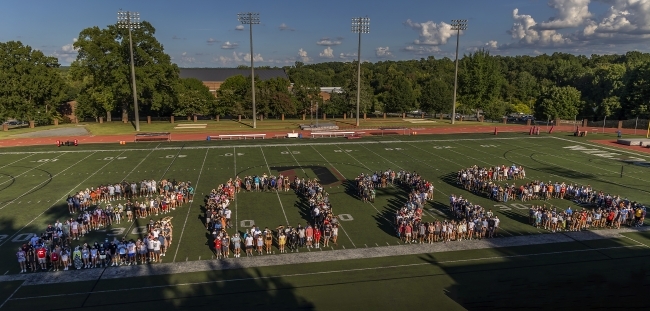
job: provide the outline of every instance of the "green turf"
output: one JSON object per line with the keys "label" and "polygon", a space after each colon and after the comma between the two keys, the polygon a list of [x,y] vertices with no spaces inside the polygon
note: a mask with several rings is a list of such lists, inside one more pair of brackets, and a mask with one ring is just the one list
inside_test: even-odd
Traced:
{"label": "green turf", "polygon": [[[6,267],[0,274],[18,272],[14,251],[32,233],[41,233],[47,224],[70,216],[63,201],[69,192],[106,183],[131,180],[171,178],[192,182],[196,187],[197,198],[231,177],[268,173],[270,167],[322,166],[342,176],[344,180],[327,187],[336,214],[348,214],[351,220],[342,222],[337,249],[372,247],[400,244],[391,227],[392,212],[404,202],[405,190],[398,185],[380,189],[375,203],[365,204],[356,199],[349,182],[360,173],[387,169],[416,171],[435,183],[435,199],[426,208],[425,221],[446,217],[449,194],[461,194],[473,202],[493,209],[501,219],[502,236],[534,235],[547,232],[528,225],[527,204],[553,204],[563,208],[574,204],[564,200],[521,202],[496,203],[458,188],[454,181],[455,171],[474,165],[524,165],[528,180],[561,181],[585,184],[644,203],[650,203],[650,168],[621,161],[635,156],[647,160],[649,156],[591,144],[581,146],[616,153],[612,159],[570,148],[586,141],[564,135],[531,139],[520,134],[488,135],[461,135],[368,137],[356,142],[340,139],[228,141],[93,145],[59,148],[51,146],[7,148],[0,151],[0,267]],[[295,307],[316,305],[325,309],[335,302],[322,298],[314,302],[312,297],[337,293],[349,306],[354,306],[355,295],[383,297],[366,303],[370,306],[387,304],[392,294],[407,297],[409,279],[376,280],[370,275],[350,276],[340,284],[330,281],[314,285],[312,280],[298,287],[277,281],[256,281],[250,291],[263,304],[286,300]],[[274,228],[280,224],[304,225],[309,218],[304,202],[291,191],[285,192],[241,193],[233,204],[233,232],[252,222],[260,226]],[[209,259],[213,255],[207,245],[208,238],[201,219],[203,204],[199,198],[173,212],[174,242],[164,258],[164,262]],[[446,308],[481,308],[467,303],[467,293],[475,294],[480,286],[465,289],[466,277],[460,282],[449,274],[456,268],[449,267],[441,275],[421,277],[439,290],[426,298],[437,301]],[[140,236],[137,227],[145,225],[148,219],[141,219],[133,223],[126,222],[86,236],[83,241],[91,242],[114,236],[132,238]],[[638,248],[591,252],[589,258],[615,258],[648,254]],[[358,261],[360,266],[371,266],[373,262],[403,264],[410,258],[423,261],[423,256]],[[304,265],[305,270],[329,270],[346,267],[349,262]],[[186,297],[187,289],[161,289],[156,297]],[[182,298],[162,303],[177,306],[200,305],[199,299]],[[257,301],[243,299],[245,292],[244,288],[232,297],[243,305],[255,306]],[[84,299],[85,306],[102,304],[106,299],[94,294]],[[213,291],[198,286],[190,291],[192,296],[213,296]],[[316,175],[312,169],[294,168],[296,176],[312,178]],[[488,256],[490,252],[507,255],[507,250],[468,251],[471,256]],[[544,284],[554,281],[542,269],[523,273],[538,274]],[[55,299],[69,307],[79,307],[80,301],[66,298]],[[353,290],[361,284],[356,277],[377,285],[361,291]],[[293,268],[259,268],[265,274],[297,269]],[[240,273],[256,275],[257,271],[205,273],[209,277],[224,277],[218,273]],[[179,283],[184,276],[169,276],[161,281]],[[478,275],[487,280],[497,277],[486,271]],[[637,234],[632,239],[648,241],[648,234]],[[495,300],[491,306],[501,306],[504,300]],[[436,261],[448,255],[435,253]],[[404,306],[421,305],[407,300]],[[459,263],[458,269],[465,269],[469,264]],[[601,247],[582,242],[582,247]],[[78,288],[88,288],[88,284],[79,284]],[[70,292],[66,285],[61,291]],[[535,251],[544,249],[536,245]],[[625,176],[620,176],[621,166]]]}

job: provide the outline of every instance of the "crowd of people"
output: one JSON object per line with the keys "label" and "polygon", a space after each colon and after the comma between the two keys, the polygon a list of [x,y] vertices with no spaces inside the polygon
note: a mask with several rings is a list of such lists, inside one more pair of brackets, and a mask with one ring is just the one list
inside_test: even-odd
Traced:
{"label": "crowd of people", "polygon": [[[551,199],[558,199],[569,200],[582,207],[575,211],[570,207],[563,209],[551,205],[541,204],[532,205],[529,210],[529,224],[554,232],[561,231],[576,231],[594,228],[618,228],[622,225],[633,227],[642,226],[646,215],[646,207],[636,202],[620,196],[612,195],[601,190],[596,190],[590,185],[553,181],[544,182],[539,180],[524,182],[517,186],[513,180],[525,178],[524,167],[512,165],[508,168],[504,166],[489,168],[475,166],[461,170],[457,173],[457,183],[467,190],[477,194],[485,196],[498,202],[505,202],[516,200],[523,202],[538,200],[547,201]],[[500,180],[493,172],[498,171],[504,172]],[[498,181],[508,181],[504,184],[499,184]]]}
{"label": "crowd of people", "polygon": [[[275,246],[280,253],[293,252],[298,252],[300,247],[313,248],[328,247],[331,241],[336,246],[339,226],[337,217],[333,215],[329,197],[327,193],[317,179],[301,179],[296,176],[292,182],[288,176],[276,176],[263,174],[259,176],[248,176],[243,179],[237,177],[219,185],[210,192],[206,198],[205,227],[211,234],[211,240],[209,244],[217,258],[228,258],[232,252],[234,258],[241,257],[242,247],[247,257],[273,253]],[[304,225],[299,224],[295,227],[280,225],[273,229],[266,227],[262,229],[255,224],[241,232],[232,229],[231,219],[232,211],[229,206],[236,198],[235,194],[241,191],[242,186],[246,191],[288,191],[292,189],[303,198],[311,216],[311,221]]]}
{"label": "crowd of people", "polygon": [[[124,182],[89,188],[70,195],[66,200],[71,217],[62,222],[58,220],[54,224],[49,224],[41,234],[33,236],[19,248],[16,254],[22,273],[29,271],[82,269],[113,266],[132,265],[161,262],[167,249],[172,244],[173,228],[170,216],[163,216],[193,200],[194,190],[190,182],[178,182],[174,180],[164,179],[158,182],[151,180],[130,183]],[[84,237],[94,231],[108,232],[115,224],[149,218],[145,231],[136,239],[126,239],[126,233],[120,240],[115,234],[112,239],[106,238],[100,241],[80,243]],[[155,221],[154,217],[162,217]]]}

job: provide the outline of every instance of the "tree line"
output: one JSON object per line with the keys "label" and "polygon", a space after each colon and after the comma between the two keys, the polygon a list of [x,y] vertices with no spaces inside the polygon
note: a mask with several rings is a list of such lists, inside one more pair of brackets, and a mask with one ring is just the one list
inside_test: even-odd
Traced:
{"label": "tree line", "polygon": [[[621,119],[650,117],[648,102],[650,97],[650,53],[630,52],[623,55],[577,55],[557,53],[534,56],[508,56],[492,55],[486,49],[465,54],[459,61],[457,112],[463,114],[483,114],[486,118],[497,120],[510,113],[534,114],[538,119],[610,118]],[[80,118],[111,118],[116,113],[127,119],[133,113],[128,32],[110,24],[107,28],[91,27],[81,31],[74,45],[78,55],[69,68],[62,70],[58,60],[17,41],[0,43],[0,103],[0,118],[4,120],[11,118],[47,123],[62,116],[57,108],[63,103],[73,100],[77,102],[75,113]],[[215,97],[200,80],[179,78],[179,69],[155,37],[155,28],[145,20],[141,28],[133,31],[134,58],[138,100],[142,115],[160,116],[225,115],[252,117],[252,91],[249,76],[233,76],[224,81]],[[455,65],[453,59],[429,57],[417,60],[362,62],[360,113],[403,113],[417,110],[431,114],[451,112]],[[266,117],[296,116],[313,111],[316,103],[320,112],[335,115],[356,113],[357,79],[357,62],[332,62],[311,64],[297,63],[283,68],[290,79],[277,78],[261,81],[256,77],[256,106],[258,113]],[[340,92],[333,92],[327,101],[319,96],[321,86],[342,87]],[[269,67],[256,67],[261,71]]]}

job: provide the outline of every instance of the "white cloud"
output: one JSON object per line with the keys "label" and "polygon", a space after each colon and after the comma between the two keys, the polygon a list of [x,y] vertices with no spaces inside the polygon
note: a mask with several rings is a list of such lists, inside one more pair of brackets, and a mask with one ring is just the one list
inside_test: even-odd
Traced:
{"label": "white cloud", "polygon": [[322,53],[321,53],[318,55],[322,58],[334,58],[333,51],[333,49],[329,46],[325,48]]}
{"label": "white cloud", "polygon": [[409,52],[413,53],[417,55],[428,55],[440,52],[440,48],[437,46],[414,46],[410,45],[403,48],[402,51]]}
{"label": "white cloud", "polygon": [[187,56],[187,52],[184,52],[180,55],[182,55],[181,60],[181,62],[186,64],[191,63],[193,63],[197,60],[193,57]]}
{"label": "white cloud", "polygon": [[283,31],[286,30],[293,31],[296,30],[290,27],[284,23],[281,23],[279,27],[279,30]]}
{"label": "white cloud", "polygon": [[339,55],[339,59],[347,60],[353,58],[357,58],[357,53],[340,53]]}
{"label": "white cloud", "polygon": [[230,65],[233,60],[234,59],[229,57],[223,56],[219,56],[219,57],[214,59],[215,61],[220,63],[221,64],[225,66]]}
{"label": "white cloud", "polygon": [[298,52],[298,56],[301,62],[306,63],[311,62],[311,58],[308,57],[307,51],[306,51],[301,48],[300,48]]}
{"label": "white cloud", "polygon": [[[233,57],[234,61],[239,63],[244,62],[250,62],[251,58],[251,54],[249,53],[244,54],[243,52],[233,52]],[[263,62],[264,60],[260,53],[254,55],[253,60],[255,62]]]}
{"label": "white cloud", "polygon": [[515,22],[512,28],[508,32],[512,37],[518,41],[513,44],[506,45],[503,47],[531,46],[546,47],[567,45],[572,43],[571,39],[565,37],[560,33],[555,30],[537,30],[537,24],[531,15],[520,15],[518,9],[514,9],[512,15]]}
{"label": "white cloud", "polygon": [[206,41],[208,45],[212,45],[220,41],[213,38],[210,38],[206,40]]}
{"label": "white cloud", "polygon": [[235,30],[241,31],[244,30],[245,27],[242,25],[237,25],[235,28]]}
{"label": "white cloud", "polygon": [[54,51],[55,52],[51,55],[58,58],[60,63],[70,63],[77,59],[76,58],[78,52],[77,49],[75,49],[73,44],[77,41],[77,38],[72,38],[73,43],[70,43],[63,46],[59,49]]}
{"label": "white cloud", "polygon": [[331,40],[330,38],[326,37],[321,39],[315,43],[318,45],[327,46],[333,46],[342,44],[342,41],[338,38],[335,40]]}
{"label": "white cloud", "polygon": [[552,17],[549,21],[540,23],[537,29],[544,30],[562,29],[580,26],[587,21],[592,15],[589,11],[589,5],[591,0],[549,0],[548,5],[557,11],[557,16]]}
{"label": "white cloud", "polygon": [[378,58],[388,58],[393,57],[393,55],[391,51],[390,52],[389,47],[378,47],[375,49],[375,53]]}
{"label": "white cloud", "polygon": [[491,40],[486,43],[485,42],[485,46],[489,48],[496,49],[498,48],[498,42],[494,40]]}
{"label": "white cloud", "polygon": [[429,21],[421,23],[412,22],[409,18],[407,21],[402,24],[409,27],[419,32],[419,38],[412,42],[417,45],[439,45],[446,44],[448,40],[455,32],[455,31],[451,29],[451,25],[444,22],[436,23],[432,21]]}
{"label": "white cloud", "polygon": [[600,37],[614,37],[613,33],[646,38],[650,32],[650,0],[601,0],[608,4],[612,4],[600,22],[593,21],[585,27],[583,34],[588,36],[593,35]]}
{"label": "white cloud", "polygon": [[221,47],[223,49],[234,49],[238,47],[238,43],[234,42],[232,43],[228,41],[227,41],[223,43]]}

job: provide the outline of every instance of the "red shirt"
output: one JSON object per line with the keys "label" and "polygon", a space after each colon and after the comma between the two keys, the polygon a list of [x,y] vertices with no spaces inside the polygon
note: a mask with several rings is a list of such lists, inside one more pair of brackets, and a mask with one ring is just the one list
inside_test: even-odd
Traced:
{"label": "red shirt", "polygon": [[220,250],[222,245],[221,240],[222,239],[216,238],[214,242],[215,249],[216,249]]}
{"label": "red shirt", "polygon": [[41,259],[46,258],[46,252],[45,248],[39,248],[37,251],[37,257]]}
{"label": "red shirt", "polygon": [[314,238],[316,241],[320,240],[321,235],[321,231],[318,229],[314,229]]}

